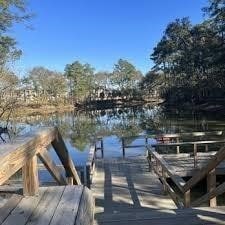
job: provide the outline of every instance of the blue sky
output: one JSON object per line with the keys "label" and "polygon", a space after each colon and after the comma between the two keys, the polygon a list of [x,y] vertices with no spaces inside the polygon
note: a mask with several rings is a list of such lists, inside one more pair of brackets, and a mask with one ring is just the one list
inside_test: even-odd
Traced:
{"label": "blue sky", "polygon": [[139,69],[144,73],[151,69],[152,63],[149,58],[154,47],[160,39],[167,24],[175,19],[188,16],[194,24],[203,21],[203,16],[201,8],[207,5],[207,0],[71,0],[59,1],[47,0],[41,1],[33,0],[29,0],[29,7],[36,15],[31,22],[33,30],[26,29],[21,25],[16,26],[11,33],[18,41],[19,46],[23,51],[23,55],[16,65],[17,70],[23,72],[35,66],[41,65],[56,70],[63,71],[66,64],[71,63],[76,60],[90,63],[98,70],[111,70],[115,62],[120,58],[124,58],[130,61]]}

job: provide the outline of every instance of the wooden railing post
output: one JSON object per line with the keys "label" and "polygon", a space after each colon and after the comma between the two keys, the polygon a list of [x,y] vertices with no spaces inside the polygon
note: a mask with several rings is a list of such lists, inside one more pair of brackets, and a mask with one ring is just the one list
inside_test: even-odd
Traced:
{"label": "wooden railing post", "polygon": [[74,181],[73,177],[68,177],[66,178],[67,180],[67,184],[70,185],[74,185]]}
{"label": "wooden railing post", "polygon": [[26,196],[31,196],[38,195],[38,190],[39,186],[38,175],[37,161],[37,157],[35,154],[30,160],[26,161],[25,165],[22,168],[23,186],[23,194]]}
{"label": "wooden railing post", "polygon": [[190,189],[184,193],[184,204],[185,208],[191,207],[190,206],[191,197],[190,194]]}
{"label": "wooden railing post", "polygon": [[104,158],[104,149],[103,138],[101,138],[101,150],[102,158]]}
{"label": "wooden railing post", "polygon": [[205,147],[205,152],[208,152],[209,148],[208,149],[208,144],[206,144]]}
{"label": "wooden railing post", "polygon": [[[179,144],[176,148],[177,150],[177,154],[181,153],[180,152],[180,147]],[[179,143],[179,138],[178,139],[177,137],[176,142]]]}
{"label": "wooden railing post", "polygon": [[197,144],[194,144],[194,166],[196,169],[197,165]]}
{"label": "wooden railing post", "polygon": [[148,137],[146,135],[145,140],[145,146],[149,145],[148,144]]}
{"label": "wooden railing post", "polygon": [[[163,168],[162,166],[162,180],[163,178],[166,182],[166,173],[164,169]],[[163,191],[165,195],[167,191],[167,188],[164,182],[163,183]]]}
{"label": "wooden railing post", "polygon": [[[215,190],[216,186],[216,172],[214,168],[213,170],[211,170],[207,176],[207,192],[211,192],[211,191]],[[209,201],[210,207],[216,207],[217,205],[217,199],[215,196],[213,199],[212,197]]]}
{"label": "wooden railing post", "polygon": [[122,152],[124,158],[125,156],[125,142],[123,137],[122,139]]}

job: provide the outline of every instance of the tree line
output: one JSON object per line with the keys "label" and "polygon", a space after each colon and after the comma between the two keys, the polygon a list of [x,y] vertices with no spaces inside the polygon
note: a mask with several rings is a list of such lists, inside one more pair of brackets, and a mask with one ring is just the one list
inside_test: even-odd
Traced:
{"label": "tree line", "polygon": [[156,89],[160,91],[160,95],[165,99],[167,103],[180,105],[184,103],[191,104],[211,103],[220,101],[224,102],[225,86],[225,0],[209,0],[207,7],[203,8],[203,12],[206,18],[202,23],[195,25],[191,23],[189,18],[176,19],[176,20],[168,24],[161,39],[151,54],[151,58],[154,62],[154,66],[150,72],[145,76],[141,85],[147,94],[150,89]]}

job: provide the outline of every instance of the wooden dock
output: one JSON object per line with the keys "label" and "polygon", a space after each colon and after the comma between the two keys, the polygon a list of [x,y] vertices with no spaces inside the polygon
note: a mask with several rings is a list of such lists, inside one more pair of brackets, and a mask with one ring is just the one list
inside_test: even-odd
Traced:
{"label": "wooden dock", "polygon": [[[20,195],[15,195],[15,193],[1,209],[0,207],[0,224],[3,225],[59,225],[63,224],[68,225],[72,225],[91,224],[89,215],[92,213],[88,211],[84,211],[84,209],[88,209],[87,205],[82,204],[92,204],[92,201],[89,194],[88,195],[88,190],[81,185],[77,185],[75,186],[60,186],[40,187],[38,195],[30,197],[23,197]],[[89,197],[87,200],[87,196]]]}
{"label": "wooden dock", "polygon": [[[0,146],[0,179],[1,191],[9,194],[9,199],[0,204],[0,225],[87,225],[92,225],[93,221],[94,203],[91,191],[82,185],[74,164],[71,158],[64,142],[57,128],[42,128],[35,132],[18,138],[12,143],[5,144]],[[58,184],[58,186],[39,187],[38,170],[38,157]],[[22,170],[22,194],[20,191],[13,194],[7,193],[5,182],[19,170]],[[64,172],[58,168],[52,159],[47,149],[51,145],[52,145],[62,164]]]}
{"label": "wooden dock", "polygon": [[[121,158],[107,159],[100,159],[96,160],[96,171],[93,179],[92,190],[95,197],[95,225],[134,225],[138,224],[143,225],[151,224],[162,225],[192,225],[225,224],[225,206],[217,206],[217,196],[225,193],[225,183],[219,183],[215,180],[217,175],[225,176],[225,148],[218,149],[218,151],[209,151],[209,146],[217,144],[224,144],[225,140],[222,136],[222,131],[215,131],[213,132],[198,132],[179,134],[165,134],[161,136],[157,143],[153,145],[148,145],[148,136],[140,136],[136,138],[143,139],[143,145],[125,145],[126,138],[122,137],[122,151]],[[192,189],[205,177],[207,181],[206,193],[194,200],[192,194]],[[126,150],[137,147],[145,147],[148,151],[148,157],[142,156],[126,158]],[[157,147],[164,148],[174,147],[177,154],[159,154],[156,150]],[[187,153],[181,153],[183,146],[193,146],[193,152]],[[199,151],[198,147],[204,150],[203,153]],[[103,148],[99,148],[104,156]]]}
{"label": "wooden dock", "polygon": [[[217,182],[217,175],[225,176],[225,166],[224,162],[225,156],[225,146],[214,152],[208,151],[208,145],[216,143],[224,143],[225,140],[199,140],[192,142],[183,142],[157,143],[162,147],[177,146],[177,154],[166,155],[160,154],[144,139],[144,144],[149,155],[125,158],[125,149],[130,146],[122,146],[122,158],[103,159],[104,153],[102,140],[99,148],[102,152],[102,159],[96,159],[97,145],[91,147],[86,167],[88,177],[87,184],[91,184],[91,190],[82,185],[76,169],[58,129],[54,128],[43,128],[39,131],[16,139],[13,143],[2,145],[0,149],[0,183],[2,191],[7,180],[22,168],[22,194],[16,193],[10,196],[8,200],[0,204],[0,225],[121,225],[146,225],[150,224],[159,225],[225,225],[225,206],[217,207],[217,196],[225,194],[225,182]],[[39,187],[37,158],[38,158],[43,164],[58,184],[58,186]],[[201,180],[207,178],[207,191],[196,200],[191,198],[192,190]],[[50,144],[53,148],[61,161],[60,169],[53,161],[47,149]],[[180,153],[181,147],[185,145],[194,145],[194,153]],[[205,146],[205,153],[197,152],[199,144]],[[212,207],[198,207],[205,202]],[[200,132],[193,135],[203,137]],[[95,197],[95,207],[92,195]],[[95,219],[93,218],[95,210]]]}
{"label": "wooden dock", "polygon": [[126,159],[122,158],[110,159],[100,159],[96,160],[96,170],[93,180],[92,189],[95,199],[95,225],[146,225],[150,224],[159,225],[192,225],[225,224],[225,207],[218,207],[214,208],[206,207],[179,209],[169,195],[165,194],[162,183],[159,180],[157,175],[151,170],[149,170],[149,164],[145,156],[141,157],[131,157]]}

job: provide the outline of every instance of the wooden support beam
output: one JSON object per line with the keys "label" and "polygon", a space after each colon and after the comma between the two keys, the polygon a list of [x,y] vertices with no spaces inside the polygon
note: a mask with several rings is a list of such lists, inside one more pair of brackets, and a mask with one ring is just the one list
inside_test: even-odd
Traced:
{"label": "wooden support beam", "polygon": [[[216,186],[216,170],[214,169],[210,171],[207,177],[207,192],[209,192],[209,193],[215,190]],[[216,207],[217,205],[217,198],[215,197],[211,198],[209,201],[210,207]]]}
{"label": "wooden support beam", "polygon": [[190,192],[191,194],[190,189],[184,193],[184,206],[185,208],[189,208],[191,203],[191,199]]}
{"label": "wooden support beam", "polygon": [[[178,146],[176,147],[177,151],[177,154],[181,153],[180,152],[180,146]],[[179,137],[177,137],[176,140],[177,143],[179,143]]]}
{"label": "wooden support beam", "polygon": [[194,168],[198,167],[197,166],[197,144],[194,144]]}
{"label": "wooden support beam", "polygon": [[61,173],[61,172],[57,166],[56,166],[54,162],[50,157],[47,150],[45,149],[41,151],[38,154],[38,156],[41,161],[45,166],[52,176],[57,182],[60,185],[66,185],[67,183],[66,179],[65,179]]}
{"label": "wooden support beam", "polygon": [[57,137],[56,139],[52,141],[52,145],[56,152],[64,167],[66,171],[66,176],[69,177],[73,177],[74,181],[74,183],[78,185],[82,183],[81,182],[75,167],[73,162],[69,155],[69,153],[64,142],[60,133],[58,131],[57,133]]}
{"label": "wooden support beam", "polygon": [[222,194],[225,193],[225,182],[223,182],[223,183],[214,189],[210,192],[208,192],[204,195],[202,196],[198,199],[193,202],[192,205],[194,207],[200,206],[201,204],[210,200],[210,199],[214,199],[213,198]]}
{"label": "wooden support beam", "polygon": [[31,158],[31,159],[26,162],[22,169],[23,183],[23,194],[26,196],[31,196],[38,195],[38,191],[39,185],[38,176],[37,161],[37,157],[36,155]]}

